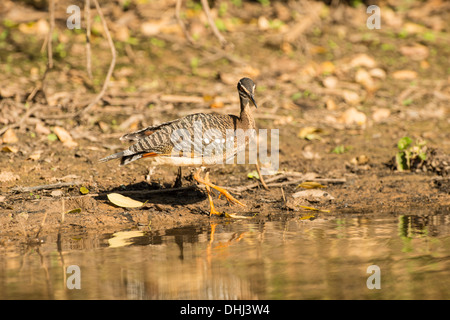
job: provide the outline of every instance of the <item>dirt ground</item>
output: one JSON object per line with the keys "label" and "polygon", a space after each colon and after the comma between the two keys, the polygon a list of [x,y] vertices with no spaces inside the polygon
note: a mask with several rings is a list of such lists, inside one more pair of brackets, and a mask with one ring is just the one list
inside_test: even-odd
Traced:
{"label": "dirt ground", "polygon": [[[98,159],[128,147],[118,139],[124,133],[196,112],[239,113],[236,82],[243,76],[250,76],[257,84],[255,116],[258,128],[279,129],[280,145],[278,179],[267,175],[269,190],[247,175],[255,170],[254,165],[227,165],[210,168],[213,182],[226,187],[247,206],[230,205],[223,199],[213,199],[218,210],[254,219],[312,219],[354,214],[415,214],[423,216],[450,213],[450,19],[450,4],[446,1],[413,1],[391,0],[377,2],[381,9],[381,29],[367,29],[367,4],[360,2],[329,4],[319,1],[213,1],[210,11],[227,43],[223,49],[209,26],[201,4],[193,1],[182,4],[181,17],[187,32],[194,38],[190,45],[175,17],[175,1],[112,1],[101,5],[117,51],[114,70],[103,98],[85,113],[79,114],[101,91],[111,60],[111,53],[100,18],[92,4],[91,13],[93,17],[91,45],[92,79],[86,73],[85,20],[78,31],[66,28],[66,7],[74,1],[58,1],[55,10],[55,26],[53,38],[53,66],[43,79],[47,63],[48,6],[46,1],[4,1],[1,6],[0,55],[2,62],[0,78],[0,126],[1,130],[0,175],[0,242],[19,241],[39,242],[46,234],[64,233],[69,235],[100,234],[135,228],[153,231],[231,218],[210,216],[206,193],[192,181],[192,170],[183,169],[183,187],[172,189],[178,168],[152,166],[151,161],[142,160],[123,167],[116,162],[98,163]],[[425,140],[424,158],[412,161],[411,169],[400,172],[396,164],[397,144],[402,137],[411,137],[411,148]],[[113,191],[146,203],[140,208],[115,207],[106,196]],[[292,197],[297,192],[312,189],[296,188],[303,181],[317,181],[323,185],[320,196]],[[299,205],[322,210],[313,212]]]}

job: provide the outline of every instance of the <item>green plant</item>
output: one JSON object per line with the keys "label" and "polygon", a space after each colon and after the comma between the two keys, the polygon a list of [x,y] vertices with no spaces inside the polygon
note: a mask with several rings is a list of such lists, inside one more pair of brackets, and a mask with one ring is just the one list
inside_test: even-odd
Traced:
{"label": "green plant", "polygon": [[342,154],[350,150],[353,147],[349,146],[347,147],[343,145],[339,145],[335,147],[331,152],[337,154]]}
{"label": "green plant", "polygon": [[408,137],[403,137],[398,141],[397,146],[399,151],[397,153],[395,157],[396,166],[398,171],[410,170],[415,162],[420,162],[425,161],[427,157],[426,153],[427,149],[425,145],[427,143],[424,141],[417,141],[413,145],[413,140]]}

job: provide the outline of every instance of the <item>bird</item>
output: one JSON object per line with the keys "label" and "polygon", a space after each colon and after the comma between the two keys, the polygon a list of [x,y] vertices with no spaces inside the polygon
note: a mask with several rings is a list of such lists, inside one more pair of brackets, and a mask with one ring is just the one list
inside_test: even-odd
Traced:
{"label": "bird", "polygon": [[252,140],[252,135],[246,136],[250,138],[239,139],[238,134],[246,131],[255,132],[255,122],[252,111],[253,107],[258,108],[254,98],[256,86],[252,79],[245,77],[238,81],[237,86],[240,102],[240,116],[233,115],[200,113],[191,114],[181,118],[149,127],[123,135],[119,140],[135,142],[126,149],[103,158],[98,161],[105,162],[116,159],[120,159],[120,167],[140,159],[148,158],[154,161],[154,165],[166,165],[178,167],[178,180],[181,174],[181,168],[186,166],[198,168],[192,177],[200,184],[205,185],[210,207],[210,215],[222,215],[215,209],[211,194],[211,189],[215,189],[231,203],[240,205],[245,207],[245,204],[235,198],[223,187],[217,186],[211,182],[208,169],[202,178],[201,171],[217,164],[222,164],[235,156],[239,151],[244,150]]}

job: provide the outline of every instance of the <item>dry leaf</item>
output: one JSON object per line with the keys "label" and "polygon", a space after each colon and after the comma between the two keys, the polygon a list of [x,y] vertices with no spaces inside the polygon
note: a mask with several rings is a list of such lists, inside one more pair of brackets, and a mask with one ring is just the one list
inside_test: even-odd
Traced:
{"label": "dry leaf", "polygon": [[359,103],[361,99],[358,93],[348,90],[344,90],[342,93],[342,95],[345,101],[350,104],[355,104]]}
{"label": "dry leaf", "polygon": [[312,127],[305,127],[300,130],[297,136],[302,139],[311,140],[321,140],[321,137],[317,134],[320,133],[323,131],[320,128]]}
{"label": "dry leaf", "polygon": [[38,122],[35,127],[35,129],[36,133],[40,134],[47,135],[51,133],[50,129],[49,129],[42,124]]}
{"label": "dry leaf", "polygon": [[337,77],[330,76],[323,79],[322,84],[323,82],[324,87],[328,88],[333,89],[337,87],[338,81]]}
{"label": "dry leaf", "polygon": [[355,81],[360,84],[364,86],[367,90],[372,90],[376,87],[375,86],[374,82],[370,74],[364,69],[358,69],[355,76]]}
{"label": "dry leaf", "polygon": [[425,60],[429,55],[429,50],[426,46],[420,45],[415,45],[413,46],[403,46],[400,48],[400,52],[404,55],[408,57],[412,60],[418,61]]}
{"label": "dry leaf", "polygon": [[59,197],[63,195],[63,191],[61,190],[54,190],[51,192],[51,196],[54,197]]}
{"label": "dry leaf", "polygon": [[325,61],[320,65],[321,73],[324,73],[329,74],[334,72],[336,67],[335,66],[331,61]]}
{"label": "dry leaf", "polygon": [[4,146],[2,149],[3,152],[17,153],[19,149],[17,147],[9,146]]}
{"label": "dry leaf", "polygon": [[302,188],[307,189],[311,189],[324,188],[326,187],[317,182],[311,181],[306,181],[304,182],[303,182],[296,187],[296,189],[301,187]]}
{"label": "dry leaf", "polygon": [[2,137],[3,143],[7,144],[12,143],[17,143],[19,140],[15,133],[15,131],[11,128],[7,130],[6,130]]}
{"label": "dry leaf", "polygon": [[389,118],[391,114],[391,112],[389,109],[385,108],[379,108],[375,110],[372,115],[372,118],[375,122],[379,122]]}
{"label": "dry leaf", "polygon": [[399,70],[394,72],[393,71],[392,76],[393,78],[399,80],[412,80],[417,78],[417,72],[410,70]]}
{"label": "dry leaf", "polygon": [[56,126],[56,127],[53,128],[54,133],[55,133],[61,142],[63,142],[64,145],[70,148],[78,145],[78,143],[73,140],[72,137],[68,131],[61,127]]}
{"label": "dry leaf", "polygon": [[338,109],[337,108],[337,106],[333,99],[332,100],[331,98],[326,101],[326,106],[327,110],[331,110],[330,111]]}
{"label": "dry leaf", "polygon": [[35,161],[39,160],[41,155],[43,151],[41,150],[37,150],[39,151],[35,151],[27,158]]}
{"label": "dry leaf", "polygon": [[350,66],[353,67],[361,67],[372,68],[376,67],[376,63],[375,59],[365,54],[360,54],[356,56],[350,61]]}
{"label": "dry leaf", "polygon": [[369,72],[370,75],[375,78],[384,79],[386,77],[386,73],[383,69],[379,68],[373,68],[375,69],[371,69]]}
{"label": "dry leaf", "polygon": [[141,207],[144,203],[134,200],[130,198],[117,193],[112,193],[107,195],[109,201],[116,205],[120,207],[133,208]]}
{"label": "dry leaf", "polygon": [[365,114],[359,111],[355,108],[350,108],[343,113],[339,120],[345,124],[349,125],[353,124],[357,124],[361,126],[363,126],[366,124],[367,118]]}
{"label": "dry leaf", "polygon": [[141,24],[141,28],[140,28],[143,35],[148,36],[153,36],[159,33],[160,33],[161,25],[160,23],[149,22],[145,22]]}

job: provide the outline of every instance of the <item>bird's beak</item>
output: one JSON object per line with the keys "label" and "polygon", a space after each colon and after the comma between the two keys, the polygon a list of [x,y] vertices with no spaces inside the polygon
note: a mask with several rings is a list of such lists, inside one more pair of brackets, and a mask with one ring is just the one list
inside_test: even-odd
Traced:
{"label": "bird's beak", "polygon": [[249,97],[252,102],[257,109],[257,105],[255,101],[254,96],[253,94],[250,94]]}

